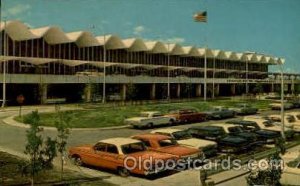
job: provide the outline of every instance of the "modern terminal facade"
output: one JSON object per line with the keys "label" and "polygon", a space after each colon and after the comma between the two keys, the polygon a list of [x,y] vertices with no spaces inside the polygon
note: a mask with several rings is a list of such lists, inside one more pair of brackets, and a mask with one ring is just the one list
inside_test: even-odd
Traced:
{"label": "modern terminal facade", "polygon": [[[8,104],[15,104],[16,97],[20,94],[24,95],[27,104],[52,102],[51,100],[59,99],[68,102],[75,102],[80,100],[91,101],[100,99],[104,94],[107,100],[120,100],[133,99],[144,100],[169,98],[173,99],[203,97],[205,89],[207,98],[222,96],[240,95],[247,92],[254,93],[258,84],[262,86],[263,92],[276,92],[280,86],[280,74],[268,72],[269,66],[282,63],[284,59],[262,54],[250,52],[237,52],[198,48],[191,46],[182,46],[178,44],[170,44],[157,41],[145,41],[136,38],[122,39],[115,35],[95,36],[89,32],[83,31],[68,33],[63,32],[59,27],[52,26],[33,29],[18,21],[1,22],[1,55],[0,76],[1,87],[5,81]],[[300,74],[285,74],[286,91],[292,93],[296,90],[300,80]]]}

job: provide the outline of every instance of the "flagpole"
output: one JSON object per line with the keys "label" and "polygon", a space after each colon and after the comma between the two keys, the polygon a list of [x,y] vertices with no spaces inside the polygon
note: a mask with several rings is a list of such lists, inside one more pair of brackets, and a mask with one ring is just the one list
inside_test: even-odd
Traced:
{"label": "flagpole", "polygon": [[[207,101],[207,47],[208,49],[207,45],[207,41],[206,37],[208,36],[205,35],[205,40],[204,44],[205,42],[204,53],[204,101]],[[205,11],[203,12],[199,12],[195,14],[194,15],[193,17],[196,22],[202,22],[206,23],[207,21],[207,12]],[[207,32],[206,33],[207,35]]]}

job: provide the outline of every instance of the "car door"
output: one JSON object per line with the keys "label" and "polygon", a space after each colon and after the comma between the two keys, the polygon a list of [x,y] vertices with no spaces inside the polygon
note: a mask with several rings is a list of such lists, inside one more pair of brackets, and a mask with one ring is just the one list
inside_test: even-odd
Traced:
{"label": "car door", "polygon": [[113,169],[117,169],[118,166],[124,164],[122,163],[123,161],[121,155],[119,155],[119,152],[116,146],[112,144],[107,144],[106,151],[105,155],[104,153],[103,156],[103,162],[106,168]]}
{"label": "car door", "polygon": [[161,114],[157,113],[155,113],[154,115],[153,113],[153,118],[152,118],[154,122],[153,123],[157,125],[165,124],[169,122],[167,120],[169,119],[167,117],[163,117]]}
{"label": "car door", "polygon": [[104,161],[103,157],[106,153],[106,144],[104,143],[96,143],[98,144],[94,145],[93,150],[90,154],[87,154],[85,160],[86,158],[85,162],[90,165],[101,167],[104,167]]}

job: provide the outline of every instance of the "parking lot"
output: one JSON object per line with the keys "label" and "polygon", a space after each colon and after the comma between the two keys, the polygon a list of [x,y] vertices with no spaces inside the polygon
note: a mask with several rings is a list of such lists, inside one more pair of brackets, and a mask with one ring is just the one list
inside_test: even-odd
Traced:
{"label": "parking lot", "polygon": [[[119,177],[115,172],[100,169],[91,167],[86,168],[82,167],[77,167],[69,163],[68,164],[68,168],[75,170],[82,171],[88,175],[97,176],[110,176],[109,181],[113,183],[125,185],[142,185],[139,183],[143,182],[143,185],[147,185],[147,183],[157,183],[157,185],[168,183],[168,184],[174,182],[174,186],[179,183],[183,183],[187,176],[192,180],[191,185],[194,185],[195,182],[199,181],[198,176],[198,171],[190,170],[179,172],[173,172],[170,174],[162,174],[156,177],[148,178],[137,176],[133,176],[126,178]],[[68,143],[69,147],[85,144],[93,144],[100,140],[108,138],[117,137],[129,137],[133,135],[145,133],[149,132],[154,129],[144,129],[122,128],[123,129],[112,130],[92,129],[76,130],[72,130]],[[1,112],[0,139],[0,147],[7,150],[12,153],[22,155],[23,153],[25,141],[25,133],[26,129],[18,127],[10,126],[3,123],[2,119],[17,113],[17,110],[13,110],[11,111]],[[216,123],[223,123],[227,121],[233,119],[228,119],[224,120],[214,120],[191,124],[177,125],[171,127],[174,128],[183,129],[195,126],[199,126],[208,125]],[[52,130],[46,130],[44,131],[44,135],[55,136],[56,132]],[[264,115],[275,114],[279,111],[270,111],[272,110],[259,113],[259,115]],[[163,126],[159,129],[169,128],[169,126]],[[223,179],[219,175],[216,179]],[[300,111],[298,109],[292,111]],[[242,116],[238,116],[235,118],[239,118]],[[176,177],[176,182],[173,178]],[[31,111],[29,109],[27,112]],[[12,135],[17,134],[19,135]]]}

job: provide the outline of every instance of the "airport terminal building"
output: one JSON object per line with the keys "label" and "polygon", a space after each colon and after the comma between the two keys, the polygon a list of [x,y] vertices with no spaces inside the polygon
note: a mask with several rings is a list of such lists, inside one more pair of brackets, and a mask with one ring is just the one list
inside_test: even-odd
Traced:
{"label": "airport terminal building", "polygon": [[[277,92],[280,88],[280,74],[269,72],[269,66],[283,63],[285,59],[254,52],[239,52],[227,51],[165,43],[158,41],[146,41],[136,38],[122,39],[115,35],[95,36],[89,32],[83,31],[66,33],[56,26],[52,26],[33,29],[18,21],[1,22],[1,42],[0,87],[5,86],[7,104],[15,104],[16,96],[23,94],[27,104],[44,103],[55,99],[59,99],[69,102],[84,100],[88,102],[99,99],[104,95],[107,100],[122,100],[135,99],[144,100],[169,98],[173,99],[203,97],[205,90],[207,98],[222,96],[241,95],[247,92],[254,93],[260,89],[266,92]],[[284,74],[285,92],[292,93],[298,90],[300,82],[300,74]]]}

